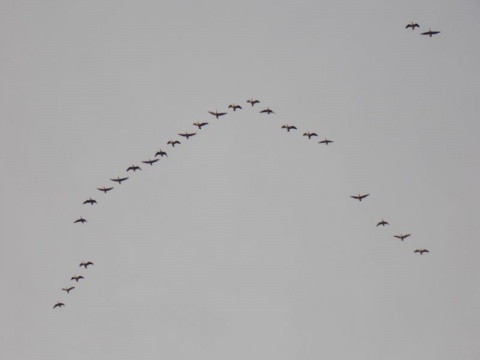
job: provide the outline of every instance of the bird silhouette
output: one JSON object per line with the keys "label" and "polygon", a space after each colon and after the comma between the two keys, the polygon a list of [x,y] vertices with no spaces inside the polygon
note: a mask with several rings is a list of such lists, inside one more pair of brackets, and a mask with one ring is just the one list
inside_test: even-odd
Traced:
{"label": "bird silhouette", "polygon": [[83,204],[91,203],[90,204],[92,205],[97,203],[96,200],[95,200],[90,197],[89,199],[84,201]]}
{"label": "bird silhouette", "polygon": [[179,133],[178,135],[186,138],[186,139],[190,139],[188,138],[191,137],[195,135],[196,135],[196,133],[192,133],[184,132],[186,133],[181,134],[183,133]]}
{"label": "bird silhouette", "polygon": [[235,113],[236,109],[241,109],[243,108],[239,105],[234,104],[230,104],[228,107],[228,108],[232,108]]}
{"label": "bird silhouette", "polygon": [[84,278],[83,276],[74,276],[70,279],[73,280],[75,280],[77,283],[80,279],[84,279]]}
{"label": "bird silhouette", "polygon": [[404,239],[410,236],[411,236],[411,234],[407,234],[405,235],[401,234],[399,235],[395,235],[393,236],[399,239],[401,239],[401,241],[404,241]]}
{"label": "bird silhouette", "polygon": [[250,103],[252,107],[256,104],[261,102],[258,100],[250,99],[246,101],[248,102],[246,103]]}
{"label": "bird silhouette", "polygon": [[113,189],[113,187],[106,188],[105,186],[102,188],[97,188],[98,190],[104,192],[105,194],[109,191]]}
{"label": "bird silhouette", "polygon": [[147,164],[152,165],[156,162],[160,160],[159,159],[155,159],[153,160],[149,159],[148,161],[142,161],[142,163],[146,163]]}
{"label": "bird silhouette", "polygon": [[129,179],[129,177],[119,178],[117,175],[117,179],[110,179],[111,181],[118,182],[120,184],[124,181],[128,179]]}
{"label": "bird silhouette", "polygon": [[220,113],[216,112],[218,111],[213,112],[209,111],[207,112],[213,115],[218,119],[219,117],[227,114],[226,112]]}
{"label": "bird silhouette", "polygon": [[386,226],[384,225],[388,225],[390,224],[386,221],[382,219],[381,221],[377,223],[376,227],[381,226],[379,225]]}
{"label": "bird silhouette", "polygon": [[142,171],[140,170],[143,170],[138,166],[132,164],[130,167],[128,167],[126,171],[127,171],[127,172],[131,170],[135,172],[138,170]]}
{"label": "bird silhouette", "polygon": [[86,270],[89,265],[94,265],[94,263],[89,261],[87,262],[81,262],[79,266],[80,267],[84,266],[85,268]]}
{"label": "bird silhouette", "polygon": [[60,307],[65,306],[65,304],[60,302],[58,302],[53,306],[53,310],[54,309],[57,307],[62,308]]}
{"label": "bird silhouette", "polygon": [[320,141],[319,140],[319,144],[324,144],[328,146],[330,142],[331,143],[335,142],[326,138],[324,140]]}
{"label": "bird silhouette", "polygon": [[157,153],[156,151],[155,157],[157,156],[161,156],[161,157],[165,156],[168,157],[167,153],[164,151],[163,151],[160,149]]}
{"label": "bird silhouette", "polygon": [[441,32],[439,31],[431,31],[430,28],[428,32],[424,32],[420,34],[423,35],[429,35],[429,37],[432,37],[432,35],[438,34]]}
{"label": "bird silhouette", "polygon": [[411,27],[413,31],[415,28],[416,27],[420,27],[418,23],[411,22],[410,24],[407,24],[405,28],[407,29],[407,28]]}
{"label": "bird silhouette", "polygon": [[312,133],[308,132],[306,132],[302,135],[305,136],[307,136],[309,140],[310,138],[311,140],[311,137],[315,136],[319,136],[314,132]]}
{"label": "bird silhouette", "polygon": [[286,132],[290,132],[291,129],[292,131],[292,129],[296,130],[298,129],[294,126],[291,126],[287,124],[285,125],[284,125],[280,128],[285,129],[288,131]]}
{"label": "bird silhouette", "polygon": [[208,125],[208,123],[206,122],[201,123],[197,122],[196,122],[194,123],[193,124],[193,125],[198,127],[200,129],[204,126]]}
{"label": "bird silhouette", "polygon": [[82,224],[88,221],[86,220],[81,217],[80,218],[74,221],[74,223],[82,223]]}
{"label": "bird silhouette", "polygon": [[368,194],[361,195],[360,194],[356,195],[350,197],[358,200],[361,202],[362,200],[363,199],[367,197],[368,196],[370,195]]}
{"label": "bird silhouette", "polygon": [[67,292],[69,294],[70,291],[76,288],[74,287],[70,287],[68,288],[62,288],[62,290]]}
{"label": "bird silhouette", "polygon": [[177,140],[173,141],[175,140],[171,140],[167,142],[167,146],[168,144],[171,145],[173,147],[175,147],[176,144],[181,144],[180,141]]}
{"label": "bird silhouette", "polygon": [[272,113],[274,114],[274,111],[268,108],[266,109],[265,109],[261,111],[259,112],[261,113],[273,114]]}
{"label": "bird silhouette", "polygon": [[426,249],[417,249],[413,252],[416,253],[420,253],[420,255],[423,255],[423,253],[428,253],[430,252]]}

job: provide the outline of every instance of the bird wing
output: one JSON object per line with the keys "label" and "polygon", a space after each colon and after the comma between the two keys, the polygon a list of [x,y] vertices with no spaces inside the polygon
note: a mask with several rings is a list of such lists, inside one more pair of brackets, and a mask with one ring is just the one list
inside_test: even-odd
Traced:
{"label": "bird wing", "polygon": [[196,133],[187,133],[188,136],[192,136],[196,135]]}
{"label": "bird wing", "polygon": [[412,26],[413,25],[409,24],[405,27],[407,28],[412,27]]}
{"label": "bird wing", "polygon": [[222,116],[228,114],[224,112],[222,113],[218,113],[215,115],[219,116]]}
{"label": "bird wing", "polygon": [[130,177],[126,177],[124,178],[120,178],[119,181],[124,181],[128,179]]}
{"label": "bird wing", "polygon": [[351,196],[351,198],[357,199],[361,198],[358,196]]}
{"label": "bird wing", "polygon": [[298,129],[294,126],[290,126],[290,129]]}
{"label": "bird wing", "polygon": [[396,235],[393,236],[399,239],[402,239],[402,236]]}
{"label": "bird wing", "polygon": [[206,121],[205,123],[201,123],[200,126],[204,126],[209,124],[207,122]]}
{"label": "bird wing", "polygon": [[213,115],[216,116],[218,115],[214,112],[209,111],[207,112]]}
{"label": "bird wing", "polygon": [[187,137],[188,136],[185,132],[185,134],[177,134],[183,137]]}
{"label": "bird wing", "polygon": [[310,136],[319,136],[315,133],[311,133]]}
{"label": "bird wing", "polygon": [[407,238],[407,237],[411,236],[411,234],[407,234],[402,236],[404,237],[402,238]]}
{"label": "bird wing", "polygon": [[239,105],[237,105],[236,108],[241,109],[243,108]]}
{"label": "bird wing", "polygon": [[433,34],[437,34],[441,32],[439,31],[433,31],[429,32],[433,35]]}
{"label": "bird wing", "polygon": [[419,253],[422,251],[418,249],[413,252],[415,253]]}

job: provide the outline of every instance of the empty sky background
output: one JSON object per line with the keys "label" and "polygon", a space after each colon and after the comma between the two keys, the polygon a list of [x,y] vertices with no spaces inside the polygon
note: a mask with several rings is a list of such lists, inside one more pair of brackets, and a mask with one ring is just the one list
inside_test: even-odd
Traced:
{"label": "empty sky background", "polygon": [[[480,309],[479,213],[480,155],[480,1],[465,1],[173,1],[2,1],[0,16],[0,152],[2,167],[0,182],[0,358],[13,360],[242,359],[398,359],[425,360],[480,359]],[[195,131],[194,121],[209,121],[209,125],[174,149],[165,144],[183,131]],[[126,174],[125,169],[133,163],[143,168],[120,186],[108,179]],[[224,111],[234,101],[244,108],[217,120],[206,111]],[[160,147],[169,154],[152,167],[139,162],[151,158]],[[286,123],[296,125],[299,131],[287,133],[279,127]],[[432,38],[418,35],[429,28],[442,32]],[[358,193],[372,194],[361,203],[349,197]],[[314,130],[320,137],[309,141],[300,135]],[[77,265],[85,259],[96,263],[85,271]],[[244,102],[252,96],[262,102],[253,108]],[[97,206],[81,205],[90,195],[98,201]],[[420,30],[404,29],[411,20],[420,23]],[[326,136],[336,142],[328,147],[317,143]],[[106,195],[95,188],[111,185],[116,188]],[[75,285],[69,278],[77,273],[86,279]],[[424,256],[412,253],[417,247],[431,250]],[[390,222],[391,227],[374,227],[383,218]],[[68,295],[60,289],[70,284],[77,287]],[[393,234],[412,233],[403,243]],[[268,105],[276,115],[258,114]],[[58,300],[67,304],[63,309],[51,309]],[[80,215],[89,221],[85,224],[72,224]]]}

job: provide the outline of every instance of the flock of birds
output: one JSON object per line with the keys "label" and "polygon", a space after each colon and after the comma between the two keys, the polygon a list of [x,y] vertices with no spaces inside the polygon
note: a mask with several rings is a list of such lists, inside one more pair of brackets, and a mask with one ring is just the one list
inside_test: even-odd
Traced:
{"label": "flock of birds", "polygon": [[[162,158],[169,155],[161,149],[155,153],[154,158],[142,161],[140,162],[152,166]],[[216,110],[207,112],[217,119],[228,114],[227,112],[219,112]],[[351,195],[350,197],[360,202],[371,194],[363,194]],[[197,132],[185,132],[183,133],[178,133],[178,135],[188,140],[191,137],[195,136]],[[111,178],[110,180],[119,184],[129,179],[129,176],[121,177],[117,176],[117,178]],[[133,164],[126,169],[126,172],[134,172],[142,170],[140,166]],[[280,127],[289,133],[293,130],[297,130],[296,126],[285,124]],[[310,140],[314,137],[318,137],[318,133],[307,131],[302,134]],[[207,122],[196,122],[192,124],[200,130],[210,124]],[[115,188],[112,186],[108,187],[104,186],[96,189],[106,194]],[[397,234],[392,236],[403,241],[412,235],[411,234]],[[78,266],[86,269],[91,265],[95,264],[90,261],[82,261]],[[182,143],[178,140],[170,140],[166,143],[173,148]],[[241,106],[233,103],[227,107],[233,111],[242,110]],[[93,205],[98,203],[95,199],[90,197],[82,203]],[[261,114],[274,114],[276,113],[268,107],[260,111]],[[418,23],[412,22],[405,27],[414,30],[419,27]],[[325,138],[317,143],[328,145],[335,141]],[[80,275],[75,275],[71,277],[71,281],[80,282],[78,281],[85,278]],[[253,107],[261,101],[252,99],[245,101]],[[391,225],[383,219],[377,223],[376,227]],[[439,31],[428,31],[420,34],[431,36],[440,33]],[[430,251],[426,249],[421,248],[413,251],[421,255]],[[73,222],[83,224],[88,221],[81,216]],[[63,302],[58,301],[53,307],[54,309],[66,306]],[[68,294],[75,288],[75,286],[61,288]]]}

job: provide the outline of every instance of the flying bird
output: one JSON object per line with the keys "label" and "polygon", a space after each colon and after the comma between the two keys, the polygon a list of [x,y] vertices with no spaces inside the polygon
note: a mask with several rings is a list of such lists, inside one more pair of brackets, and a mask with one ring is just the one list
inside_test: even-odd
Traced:
{"label": "flying bird", "polygon": [[331,143],[335,142],[326,138],[324,140],[320,141],[319,140],[319,144],[324,144],[328,146],[330,142]]}
{"label": "flying bird", "polygon": [[207,112],[213,115],[218,119],[219,117],[228,114],[224,112],[222,113],[218,113],[217,111],[213,112],[209,111]]}
{"label": "flying bird", "polygon": [[74,276],[70,279],[73,280],[75,280],[77,283],[80,279],[84,279],[84,278],[83,276]]}
{"label": "flying bird", "polygon": [[261,111],[259,112],[261,113],[273,114],[272,113],[274,114],[274,111],[270,109],[267,107],[268,108]]}
{"label": "flying bird", "polygon": [[87,262],[81,262],[79,266],[79,267],[84,266],[85,268],[86,270],[89,265],[93,265],[95,264],[89,261]]}
{"label": "flying bird", "polygon": [[111,181],[118,182],[120,184],[124,181],[128,179],[130,177],[119,178],[117,175],[117,179],[110,179]]}
{"label": "flying bird", "polygon": [[413,31],[415,28],[416,27],[420,27],[418,23],[411,22],[410,24],[406,25],[405,29],[406,27],[406,29],[410,27],[411,27]]}
{"label": "flying bird", "polygon": [[161,157],[166,156],[168,157],[167,153],[164,151],[163,151],[160,149],[157,153],[156,151],[155,157],[160,155]]}
{"label": "flying bird", "polygon": [[235,111],[237,110],[235,109],[241,109],[243,108],[239,105],[234,104],[230,104],[228,107],[228,108],[232,108],[234,112]]}
{"label": "flying bird", "polygon": [[75,287],[72,287],[68,288],[62,288],[62,290],[67,292],[68,294],[71,290],[75,289]]}
{"label": "flying bird", "polygon": [[102,188],[96,188],[100,191],[104,191],[102,192],[106,193],[114,188],[112,187],[106,188],[105,186]]}
{"label": "flying bird", "polygon": [[176,144],[181,144],[180,141],[176,140],[175,141],[171,140],[167,142],[167,146],[168,144],[171,145],[173,147],[175,147]]}
{"label": "flying bird", "polygon": [[248,102],[246,103],[250,103],[252,107],[256,104],[261,102],[258,100],[250,99],[246,101]]}
{"label": "flying bird", "polygon": [[135,173],[137,170],[141,170],[139,171],[143,170],[138,166],[132,164],[130,167],[128,167],[126,171],[129,172],[127,171],[133,170]]}
{"label": "flying bird", "polygon": [[303,136],[307,136],[309,140],[310,139],[311,139],[312,136],[318,136],[317,134],[313,132],[314,133],[307,132],[303,134]]}
{"label": "flying bird", "polygon": [[89,199],[84,201],[83,204],[91,203],[90,204],[92,205],[97,203],[96,200],[95,200],[90,197]]}
{"label": "flying bird", "polygon": [[399,235],[395,235],[393,236],[399,239],[401,239],[401,241],[404,241],[404,239],[410,236],[411,236],[411,234],[407,234],[405,235],[401,234]]}
{"label": "flying bird", "polygon": [[59,307],[62,308],[60,307],[65,306],[64,303],[58,302],[57,302],[57,304],[55,304],[53,308],[56,309],[54,308]]}
{"label": "flying bird", "polygon": [[74,223],[82,223],[82,224],[88,221],[86,220],[81,217],[80,218],[74,221]]}
{"label": "flying bird", "polygon": [[358,200],[361,202],[362,200],[363,199],[367,197],[368,196],[370,195],[368,194],[361,195],[360,194],[356,195],[350,197]]}
{"label": "flying bird", "polygon": [[195,133],[188,133],[186,132],[182,134],[180,133],[178,134],[179,136],[186,137],[186,139],[190,139],[188,138],[191,137],[197,134]]}
{"label": "flying bird", "polygon": [[142,163],[146,163],[147,164],[152,165],[156,162],[160,160],[159,159],[155,159],[153,160],[149,159],[148,161],[142,161]]}
{"label": "flying bird", "polygon": [[381,226],[390,225],[388,222],[382,219],[380,222],[378,222],[376,226],[379,227],[377,226],[383,225]]}
{"label": "flying bird", "polygon": [[423,255],[423,253],[428,253],[430,252],[426,249],[417,249],[413,252],[416,253],[420,253],[420,255]]}
{"label": "flying bird", "polygon": [[280,128],[285,129],[288,131],[286,132],[290,132],[291,129],[292,131],[292,129],[296,130],[298,129],[294,126],[291,126],[287,124],[285,125],[284,125]]}
{"label": "flying bird", "polygon": [[196,122],[194,123],[193,124],[193,125],[198,127],[200,129],[204,126],[208,125],[208,123],[206,122],[201,123],[197,122]]}
{"label": "flying bird", "polygon": [[441,32],[439,31],[431,31],[430,28],[428,32],[424,32],[420,34],[423,35],[429,35],[429,37],[432,37],[432,35],[438,34]]}

